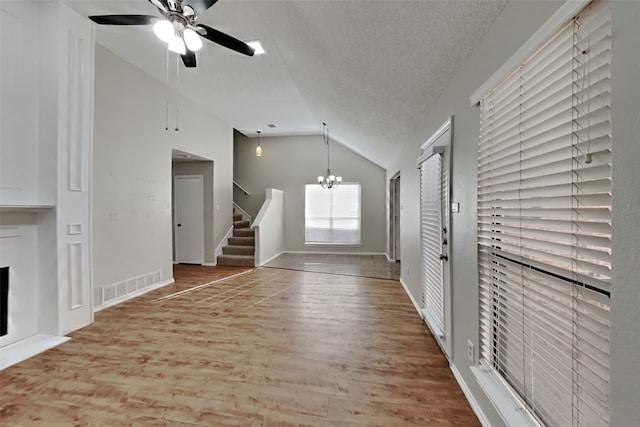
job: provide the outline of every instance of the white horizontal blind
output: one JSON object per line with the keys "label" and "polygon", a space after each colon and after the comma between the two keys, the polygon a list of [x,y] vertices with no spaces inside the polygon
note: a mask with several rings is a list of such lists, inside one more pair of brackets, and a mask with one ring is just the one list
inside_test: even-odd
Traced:
{"label": "white horizontal blind", "polygon": [[482,99],[478,186],[478,218],[481,336],[481,360],[509,384],[530,411],[542,422],[551,426],[609,426],[609,299],[611,288],[611,126],[610,108],[611,16],[609,1],[594,2],[556,34],[515,72]]}
{"label": "white horizontal blind", "polygon": [[444,300],[443,277],[443,267],[439,257],[442,248],[441,244],[442,240],[442,185],[443,158],[442,154],[435,154],[420,164],[420,224],[422,271],[422,305],[426,318],[435,323],[431,326],[439,336],[444,335]]}
{"label": "white horizontal blind", "polygon": [[339,186],[330,189],[322,187],[318,184],[305,185],[305,244],[359,245],[361,241],[360,219],[361,211],[361,191],[360,184],[354,183],[343,183]]}

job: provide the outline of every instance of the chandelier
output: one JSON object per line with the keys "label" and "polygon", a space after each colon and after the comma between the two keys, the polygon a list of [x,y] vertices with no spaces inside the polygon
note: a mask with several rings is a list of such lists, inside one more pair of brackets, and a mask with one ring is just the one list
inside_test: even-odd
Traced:
{"label": "chandelier", "polygon": [[329,134],[327,125],[323,122],[323,127],[324,141],[326,146],[327,152],[327,170],[325,176],[318,176],[317,180],[320,185],[324,188],[330,189],[339,186],[342,181],[342,176],[335,176],[331,174],[330,164],[329,147]]}

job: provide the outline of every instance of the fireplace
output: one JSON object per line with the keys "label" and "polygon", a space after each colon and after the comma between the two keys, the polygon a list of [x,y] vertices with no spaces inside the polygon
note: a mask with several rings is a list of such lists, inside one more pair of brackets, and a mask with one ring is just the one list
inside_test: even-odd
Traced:
{"label": "fireplace", "polygon": [[0,270],[0,336],[7,335],[8,331],[8,299],[9,277],[9,267],[2,267]]}

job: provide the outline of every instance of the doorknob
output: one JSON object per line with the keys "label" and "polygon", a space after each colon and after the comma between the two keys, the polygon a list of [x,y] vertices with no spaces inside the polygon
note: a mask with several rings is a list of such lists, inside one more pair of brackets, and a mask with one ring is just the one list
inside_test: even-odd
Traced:
{"label": "doorknob", "polygon": [[446,254],[440,254],[439,257],[440,260],[448,261],[448,255]]}
{"label": "doorknob", "polygon": [[181,227],[182,225],[181,224],[177,224],[177,227]]}

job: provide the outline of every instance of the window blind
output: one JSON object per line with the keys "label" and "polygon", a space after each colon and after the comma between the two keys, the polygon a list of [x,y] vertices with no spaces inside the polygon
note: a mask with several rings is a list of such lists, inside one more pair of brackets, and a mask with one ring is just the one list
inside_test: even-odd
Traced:
{"label": "window blind", "polygon": [[478,237],[480,290],[481,362],[496,374],[538,420],[549,426],[585,425],[592,426],[609,425],[609,299],[611,288],[611,122],[610,110],[611,16],[609,1],[598,1],[591,4],[558,32],[497,87],[481,100],[481,120],[478,180]]}
{"label": "window blind", "polygon": [[443,277],[443,267],[439,257],[442,250],[442,211],[443,183],[443,161],[443,154],[437,153],[420,163],[420,224],[422,271],[422,300],[423,314],[436,334],[442,337],[444,333],[444,300]]}
{"label": "window blind", "polygon": [[313,244],[359,245],[361,241],[360,221],[361,207],[361,191],[360,184],[348,183],[342,183],[338,188],[326,189],[317,184],[305,185],[305,244]]}

